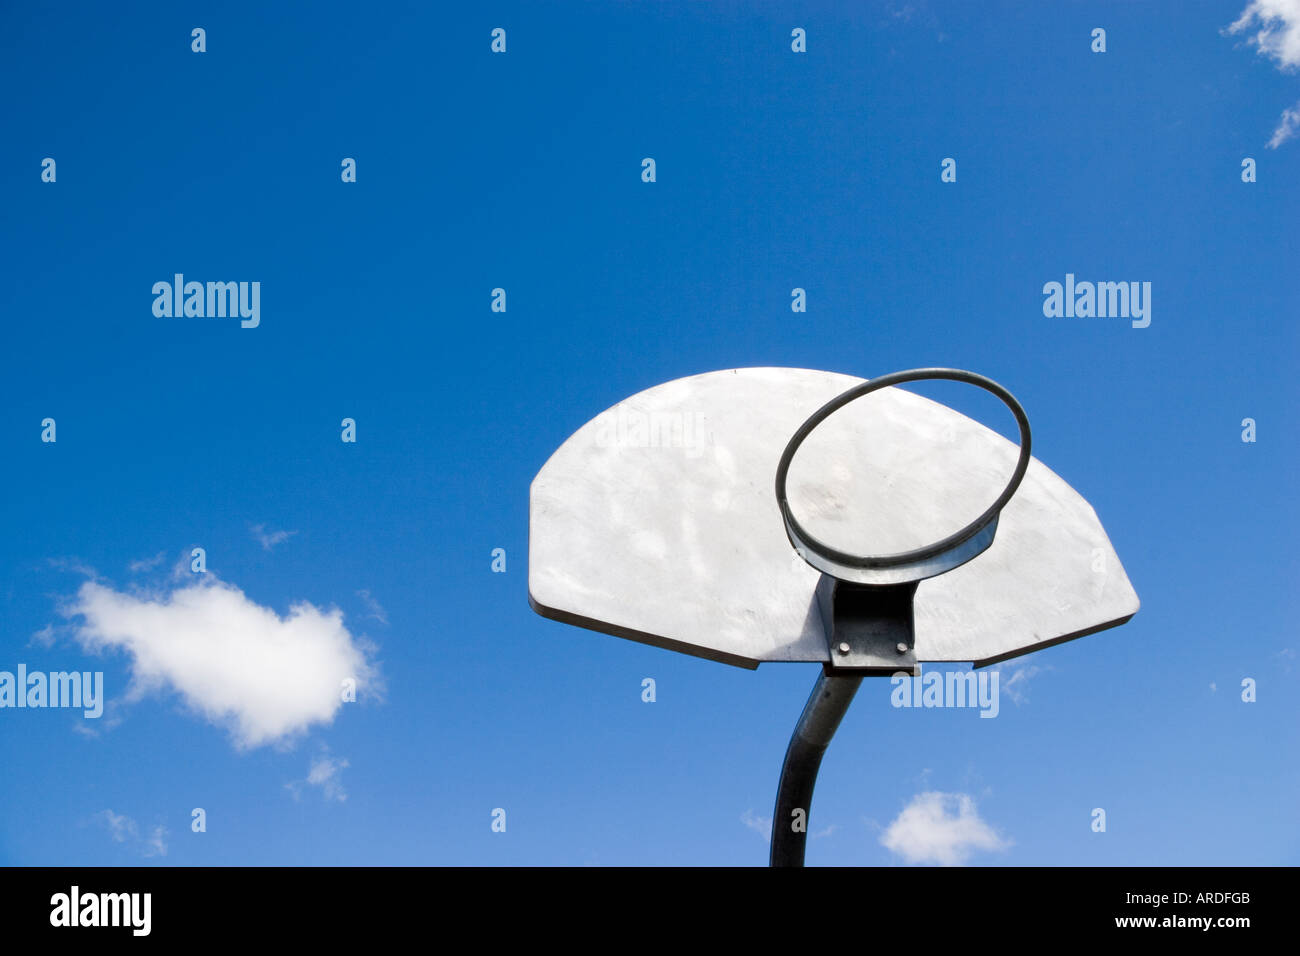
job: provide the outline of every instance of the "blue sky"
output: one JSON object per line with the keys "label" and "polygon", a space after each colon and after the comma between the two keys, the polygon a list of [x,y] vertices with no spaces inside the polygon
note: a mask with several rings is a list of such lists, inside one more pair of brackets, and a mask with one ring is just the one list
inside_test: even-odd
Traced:
{"label": "blue sky", "polygon": [[[868,376],[931,364],[972,368],[1009,386],[1034,421],[1034,453],[1094,504],[1143,603],[1131,624],[1000,666],[1021,693],[989,721],[968,710],[894,710],[886,680],[864,685],[824,764],[814,804],[809,864],[927,863],[884,847],[881,835],[930,792],[968,799],[982,843],[935,824],[975,864],[1294,864],[1300,862],[1300,644],[1295,623],[1298,140],[1269,145],[1300,92],[1287,46],[1260,49],[1249,36],[1300,37],[1300,14],[1225,34],[1250,0],[1097,4],[504,3],[273,7],[257,4],[9,5],[0,16],[4,110],[0,387],[0,670],[103,670],[110,708],[97,722],[70,710],[0,710],[0,862],[15,864],[762,864],[780,759],[817,667],[767,664],[753,673],[565,626],[536,616],[527,603],[527,486],[551,452],[589,418],[634,392],[683,375],[746,365],[802,366]],[[176,618],[98,642],[70,610],[92,580],[97,608],[198,587],[250,616],[238,644],[216,623],[214,665],[142,680],[143,655],[161,652]],[[284,621],[305,601],[336,644],[321,667],[366,661],[372,692],[315,718],[239,670],[248,641],[286,637]],[[1152,282],[1152,323],[1045,317],[1042,286],[1065,276]],[[151,286],[180,272],[191,279],[260,281],[261,322],[154,317]],[[207,552],[206,586],[187,570],[193,547]],[[791,288],[807,288],[808,312],[791,313]],[[942,158],[957,158],[958,182],[940,183]],[[489,51],[493,27],[507,30],[507,53]],[[791,52],[792,28],[807,30],[807,54]],[[342,158],[357,159],[357,182],[340,181]],[[1107,832],[1091,832],[1092,808],[1107,809]],[[191,28],[206,29],[206,53],[191,52]],[[1090,51],[1092,28],[1106,29],[1107,52]],[[507,312],[490,311],[494,287],[507,289]],[[1257,182],[1241,182],[1242,158],[1256,159]],[[645,156],[657,160],[657,182],[640,181]],[[56,419],[57,442],[41,442],[42,419]],[[507,572],[491,572],[492,549],[505,548]],[[657,680],[657,702],[640,700],[645,676]],[[493,808],[507,810],[507,832],[491,831]],[[190,831],[194,807],[206,810],[207,832]],[[357,442],[339,441],[346,417],[357,421]]]}

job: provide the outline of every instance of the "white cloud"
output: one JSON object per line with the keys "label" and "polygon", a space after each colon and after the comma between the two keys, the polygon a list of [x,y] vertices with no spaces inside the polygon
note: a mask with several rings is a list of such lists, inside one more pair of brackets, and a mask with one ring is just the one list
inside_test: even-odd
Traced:
{"label": "white cloud", "polygon": [[166,842],[167,831],[165,827],[159,825],[154,827],[149,836],[144,842],[144,855],[148,857],[155,856],[165,856],[167,852],[167,846]]}
{"label": "white cloud", "polygon": [[131,573],[139,573],[152,570],[163,562],[166,557],[167,553],[165,550],[159,552],[153,557],[130,562],[128,568]]}
{"label": "white cloud", "polygon": [[917,794],[879,838],[882,845],[909,863],[934,863],[951,866],[964,864],[974,852],[1001,850],[1010,845],[979,817],[973,800],[966,794],[930,791]]}
{"label": "white cloud", "polygon": [[45,648],[49,648],[53,646],[55,642],[55,634],[53,625],[47,625],[31,635],[28,644],[29,647],[34,646]]}
{"label": "white cloud", "polygon": [[1279,122],[1268,144],[1269,148],[1275,149],[1283,143],[1295,137],[1300,130],[1300,101],[1294,107],[1284,110]]}
{"label": "white cloud", "polygon": [[138,828],[134,820],[124,815],[115,814],[111,809],[104,809],[98,816],[106,825],[114,842],[125,842],[128,837],[138,837]]}
{"label": "white cloud", "polygon": [[[1251,0],[1236,20],[1222,32],[1232,35],[1246,35],[1247,44],[1256,47],[1257,54],[1272,58],[1283,72],[1300,70],[1300,0]],[[1293,107],[1284,110],[1268,144],[1268,148],[1275,149],[1300,133],[1300,102]]]}
{"label": "white cloud", "polygon": [[1016,668],[1006,680],[1000,684],[1000,693],[1005,693],[1018,706],[1022,703],[1027,701],[1026,691],[1029,680],[1045,670],[1050,669],[1034,665],[1023,665]]}
{"label": "white cloud", "polygon": [[268,532],[262,524],[250,526],[250,530],[255,539],[259,541],[264,550],[270,551],[277,545],[282,543],[298,532],[296,531],[273,530]]}
{"label": "white cloud", "polygon": [[753,810],[746,810],[741,816],[740,820],[746,826],[756,831],[766,840],[770,842],[771,830],[771,826],[772,822],[770,818],[759,817]]}
{"label": "white cloud", "polygon": [[171,569],[170,576],[173,581],[191,580],[195,578],[196,573],[193,569],[194,549],[188,549],[180,554]]}
{"label": "white cloud", "polygon": [[326,799],[335,799],[341,802],[347,800],[347,795],[342,786],[340,776],[341,770],[349,766],[349,762],[345,759],[331,757],[323,754],[312,762],[307,779],[309,785],[321,787]]}
{"label": "white cloud", "polygon": [[1238,35],[1247,33],[1246,42],[1255,47],[1258,53],[1274,59],[1282,69],[1294,69],[1300,66],[1300,0],[1250,0],[1236,21],[1226,28],[1227,34]]}
{"label": "white cloud", "polygon": [[116,842],[130,845],[145,857],[165,856],[167,852],[166,836],[168,832],[164,826],[158,824],[142,839],[140,835],[140,829],[136,821],[126,815],[114,813],[111,809],[106,809],[95,815],[96,819],[105,825],[112,839]]}
{"label": "white cloud", "polygon": [[48,559],[50,566],[58,570],[77,574],[90,579],[98,579],[98,573],[94,569],[75,558],[52,558]]}
{"label": "white cloud", "polygon": [[72,730],[76,733],[90,738],[95,739],[115,729],[126,721],[122,712],[123,708],[121,700],[111,699],[105,702],[103,714],[100,719],[92,720],[77,720],[72,725]]}
{"label": "white cloud", "polygon": [[307,782],[313,787],[320,787],[327,800],[337,800],[341,803],[347,799],[347,791],[343,790],[342,770],[349,764],[341,757],[331,757],[326,753],[312,761],[312,769],[307,772]]}
{"label": "white cloud", "polygon": [[327,749],[323,748],[322,753],[311,761],[308,775],[305,780],[290,783],[285,786],[298,798],[304,785],[320,787],[325,799],[346,802],[347,794],[342,785],[341,778],[341,771],[349,766],[347,759],[331,757]]}
{"label": "white cloud", "polygon": [[368,612],[368,617],[377,621],[381,624],[387,626],[389,622],[386,611],[372,595],[368,589],[361,589],[356,592],[366,606]]}
{"label": "white cloud", "polygon": [[341,691],[343,679],[354,678],[359,691],[376,694],[381,690],[378,668],[371,660],[372,646],[348,632],[339,609],[320,610],[306,601],[293,605],[285,618],[247,598],[241,590],[208,574],[197,582],[164,594],[127,595],[93,581],[84,582],[72,602],[62,610],[67,617],[83,619],[74,626],[77,638],[86,650],[121,649],[131,656],[132,681],[127,697],[134,701],[151,692],[175,690],[192,710],[214,723],[227,728],[240,749],[287,741],[316,724],[330,724],[342,704]]}

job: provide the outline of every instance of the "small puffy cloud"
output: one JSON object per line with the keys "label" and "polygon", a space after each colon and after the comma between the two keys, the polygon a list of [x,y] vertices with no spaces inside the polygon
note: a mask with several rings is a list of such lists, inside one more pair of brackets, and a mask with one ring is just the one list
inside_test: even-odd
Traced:
{"label": "small puffy cloud", "polygon": [[974,852],[1003,850],[1010,845],[979,817],[973,799],[967,794],[930,791],[918,794],[886,829],[880,839],[881,844],[910,864],[931,863],[950,866],[964,864]]}
{"label": "small puffy cloud", "polygon": [[250,526],[250,530],[254,538],[258,540],[264,550],[268,551],[292,537],[298,531],[268,530],[261,524]]}
{"label": "small puffy cloud", "polygon": [[1281,69],[1295,69],[1300,67],[1300,0],[1250,0],[1237,19],[1224,31],[1231,35],[1245,35],[1247,44],[1255,47],[1259,54],[1275,60]]}
{"label": "small puffy cloud", "polygon": [[116,814],[110,809],[106,809],[95,815],[96,821],[104,825],[115,842],[129,845],[144,857],[165,856],[167,852],[166,840],[168,831],[161,825],[156,826],[142,837],[139,826],[135,820],[123,814]]}
{"label": "small puffy cloud", "polygon": [[371,661],[372,646],[348,632],[339,609],[321,610],[307,602],[299,602],[283,617],[249,599],[240,589],[220,581],[210,572],[195,583],[162,594],[124,594],[95,581],[86,581],[62,612],[75,620],[75,638],[89,651],[120,650],[129,654],[132,679],[127,698],[134,701],[152,692],[175,691],[195,713],[228,729],[240,749],[286,742],[317,724],[330,724],[342,704],[342,681],[352,677],[362,693],[378,693],[381,688],[377,665]]}

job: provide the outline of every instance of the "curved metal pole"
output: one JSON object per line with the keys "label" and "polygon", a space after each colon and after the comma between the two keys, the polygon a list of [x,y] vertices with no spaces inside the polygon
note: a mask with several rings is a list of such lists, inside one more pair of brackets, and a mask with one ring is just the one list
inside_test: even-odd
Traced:
{"label": "curved metal pole", "polygon": [[[772,824],[770,866],[803,867],[811,799],[822,758],[862,680],[862,676],[834,675],[822,670],[793,733],[783,763]],[[801,826],[796,830],[795,810],[802,810]]]}

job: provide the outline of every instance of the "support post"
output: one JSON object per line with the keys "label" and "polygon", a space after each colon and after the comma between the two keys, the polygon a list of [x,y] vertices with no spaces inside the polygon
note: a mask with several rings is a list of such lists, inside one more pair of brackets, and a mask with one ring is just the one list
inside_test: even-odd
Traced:
{"label": "support post", "polygon": [[783,764],[772,825],[770,866],[801,867],[804,859],[811,800],[822,758],[865,676],[917,672],[912,601],[918,584],[914,581],[891,585],[865,585],[845,582],[824,574],[818,584],[815,600],[825,628],[829,658],[810,695],[790,741]]}
{"label": "support post", "polygon": [[[822,758],[862,680],[862,674],[835,674],[824,668],[815,685],[792,735],[783,763],[772,824],[770,867],[803,867],[812,796]],[[802,810],[802,827],[796,830],[795,810]]]}

